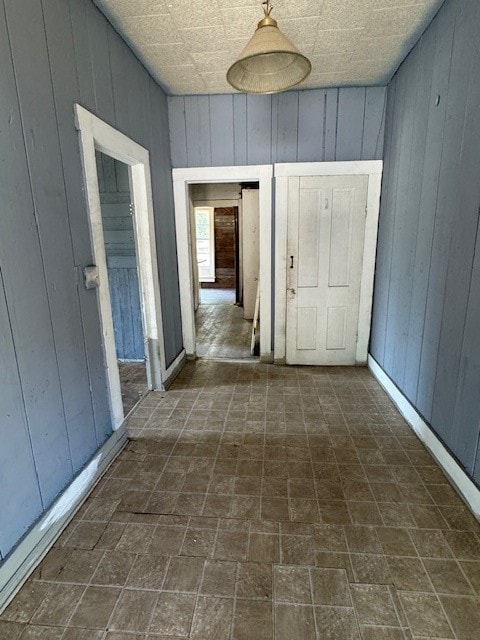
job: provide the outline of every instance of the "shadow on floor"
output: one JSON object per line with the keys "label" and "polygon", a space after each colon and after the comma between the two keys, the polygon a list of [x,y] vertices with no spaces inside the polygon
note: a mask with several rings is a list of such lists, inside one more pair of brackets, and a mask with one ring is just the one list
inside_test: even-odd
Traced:
{"label": "shadow on floor", "polygon": [[125,417],[131,411],[147,390],[147,380],[145,363],[126,363],[118,362],[119,369],[123,408]]}

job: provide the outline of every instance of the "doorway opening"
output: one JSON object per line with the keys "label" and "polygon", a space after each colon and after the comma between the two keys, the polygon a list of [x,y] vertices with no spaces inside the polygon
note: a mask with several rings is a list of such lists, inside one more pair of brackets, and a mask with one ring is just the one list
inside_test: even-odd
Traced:
{"label": "doorway opening", "polygon": [[260,342],[259,299],[259,182],[233,183],[207,183],[190,185],[189,192],[191,215],[192,260],[192,277],[194,292],[196,340],[196,352],[199,357],[208,358],[244,359],[258,356]]}
{"label": "doorway opening", "polygon": [[[79,137],[92,249],[92,264],[83,268],[83,285],[96,294],[102,337],[102,344],[113,430],[119,429],[124,421],[125,416],[120,379],[114,323],[114,305],[111,300],[111,288],[108,281],[114,276],[109,271],[104,231],[111,224],[128,225],[128,229],[108,229],[110,241],[121,239],[118,233],[124,231],[123,239],[128,236],[135,249],[135,268],[131,260],[131,268],[137,275],[137,286],[129,290],[132,296],[139,295],[143,348],[142,356],[147,380],[146,389],[164,390],[164,381],[169,379],[183,354],[179,355],[176,361],[166,367],[157,258],[149,151],[144,148],[76,103],[75,108],[76,127]],[[130,219],[122,215],[123,223],[104,223],[99,183],[104,177],[98,176],[97,151],[126,166],[128,182],[123,167],[118,170],[122,174],[118,181],[122,188],[117,189],[117,200],[124,198],[128,183]],[[135,376],[128,376],[132,385],[145,384]],[[107,170],[115,170],[115,164],[109,161]],[[117,263],[110,258],[110,271]]]}
{"label": "doorway opening", "polygon": [[260,362],[273,362],[272,337],[272,188],[273,165],[250,165],[248,166],[230,166],[187,168],[176,168],[172,170],[174,194],[181,311],[182,311],[182,332],[186,357],[196,358],[195,294],[198,289],[194,281],[194,273],[197,261],[196,254],[195,237],[192,232],[193,204],[190,186],[194,185],[254,182],[258,183],[259,211],[259,287],[259,296],[258,300],[261,320],[260,351]]}
{"label": "doorway opening", "polygon": [[145,353],[145,343],[143,326],[138,273],[138,259],[136,250],[133,214],[133,206],[130,189],[128,165],[96,149],[95,153],[100,200],[104,244],[108,275],[108,282],[113,323],[116,355],[119,372],[123,409],[125,416],[129,413],[148,389]]}

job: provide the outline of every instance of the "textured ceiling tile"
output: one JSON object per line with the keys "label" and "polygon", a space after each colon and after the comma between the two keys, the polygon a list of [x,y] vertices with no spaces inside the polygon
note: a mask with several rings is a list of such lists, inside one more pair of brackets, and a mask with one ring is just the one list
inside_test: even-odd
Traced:
{"label": "textured ceiling tile", "polygon": [[[197,70],[203,72],[211,72],[212,68],[215,69],[223,68],[233,61],[232,51],[220,50],[220,51],[208,52],[192,52],[191,57]],[[218,75],[219,71],[216,72]]]}
{"label": "textured ceiling tile", "polygon": [[231,87],[227,82],[224,73],[207,72],[205,73],[201,73],[201,76],[206,85],[208,89],[213,90],[217,93],[227,93],[231,92]]}
{"label": "textured ceiling tile", "polygon": [[253,35],[258,23],[262,19],[263,11],[257,7],[243,7],[239,8],[222,9],[221,13],[227,37],[248,39]]}
{"label": "textured ceiling tile", "polygon": [[283,20],[279,25],[281,31],[296,44],[300,51],[303,45],[308,44],[314,44],[317,37],[319,18],[314,18],[304,19],[299,18]]}
{"label": "textured ceiling tile", "polygon": [[211,26],[221,24],[221,16],[217,4],[214,2],[207,4],[203,2],[195,2],[191,0],[166,0],[169,11],[171,16],[178,28],[192,27]]}
{"label": "textured ceiling tile", "polygon": [[135,16],[159,14],[165,14],[168,12],[166,0],[108,0],[94,1],[103,9],[109,9],[111,12],[124,17]]}
{"label": "textured ceiling tile", "polygon": [[326,0],[320,18],[319,30],[332,29],[348,29],[364,27],[372,11],[367,0],[361,4],[346,0]]}
{"label": "textured ceiling tile", "polygon": [[407,34],[415,25],[423,22],[424,8],[422,5],[416,5],[414,6],[408,6],[377,10],[372,12],[371,16],[371,20],[367,28],[374,30],[379,34],[400,35]]}
{"label": "textured ceiling tile", "polygon": [[285,0],[272,0],[273,9],[272,16],[278,20],[280,28],[281,27],[280,23],[289,18],[306,18],[316,16],[320,16],[324,5],[324,0],[293,0],[289,1]]}
{"label": "textured ceiling tile", "polygon": [[[163,84],[170,89],[171,93],[177,94],[177,87],[182,85],[183,89],[191,85],[196,87],[192,93],[202,93],[206,92],[206,86],[201,77],[196,71],[194,65],[187,65],[181,66],[177,65],[169,67],[167,66],[162,66],[161,69],[162,84]],[[190,91],[182,91],[182,93],[190,93]]]}
{"label": "textured ceiling tile", "polygon": [[222,25],[214,28],[204,27],[199,27],[180,29],[178,31],[180,38],[186,45],[191,52],[215,51],[224,49],[227,39]]}
{"label": "textured ceiling tile", "polygon": [[[260,0],[94,0],[159,82],[172,94],[220,93],[232,91],[225,79],[226,71],[251,38],[263,14]],[[388,81],[444,0],[272,0],[274,17],[282,30],[312,62],[313,73],[298,88],[383,84]]]}
{"label": "textured ceiling tile", "polygon": [[395,37],[381,36],[383,37],[369,38],[362,38],[359,42],[354,54],[355,59],[360,60],[365,60],[372,59],[379,56],[381,51],[385,55],[390,56],[397,56],[399,51],[403,50],[405,39],[399,36]]}
{"label": "textured ceiling tile", "polygon": [[174,27],[173,23],[169,15],[158,15],[128,18],[122,19],[118,25],[122,33],[139,47],[157,44],[165,44],[182,42],[178,32]]}
{"label": "textured ceiling tile", "polygon": [[324,55],[324,53],[337,52],[346,52],[353,51],[356,47],[363,33],[363,29],[351,29],[347,30],[322,30],[318,31],[316,41],[314,47],[314,54]]}
{"label": "textured ceiling tile", "polygon": [[336,54],[315,56],[315,64],[312,68],[312,73],[331,73],[340,71],[350,65],[352,58],[352,54]]}
{"label": "textured ceiling tile", "polygon": [[176,43],[174,44],[150,45],[142,48],[142,60],[148,65],[153,65],[157,64],[161,69],[161,66],[184,66],[188,63],[192,62],[191,57],[188,52],[184,43]]}

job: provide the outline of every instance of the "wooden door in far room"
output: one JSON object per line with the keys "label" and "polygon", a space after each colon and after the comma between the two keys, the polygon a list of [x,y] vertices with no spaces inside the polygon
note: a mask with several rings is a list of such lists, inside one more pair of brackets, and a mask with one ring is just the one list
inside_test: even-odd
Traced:
{"label": "wooden door in far room", "polygon": [[364,175],[340,176],[321,176],[293,177],[288,179],[287,281],[286,350],[286,360],[288,364],[322,365],[356,365],[356,356],[367,200],[368,177]]}

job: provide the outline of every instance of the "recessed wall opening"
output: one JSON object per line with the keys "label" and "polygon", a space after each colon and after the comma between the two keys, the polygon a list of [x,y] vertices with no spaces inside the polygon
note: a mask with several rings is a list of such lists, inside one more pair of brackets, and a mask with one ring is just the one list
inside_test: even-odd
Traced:
{"label": "recessed wall opening", "polygon": [[111,309],[114,329],[115,347],[119,372],[124,414],[127,415],[148,389],[145,356],[145,345],[138,272],[138,259],[136,249],[133,214],[133,206],[129,181],[128,165],[97,150],[95,151],[100,200]]}
{"label": "recessed wall opening", "polygon": [[210,183],[190,185],[189,190],[191,217],[192,259],[196,336],[196,352],[199,357],[210,358],[244,359],[258,356],[260,331],[258,298],[259,294],[259,182],[233,183]]}

